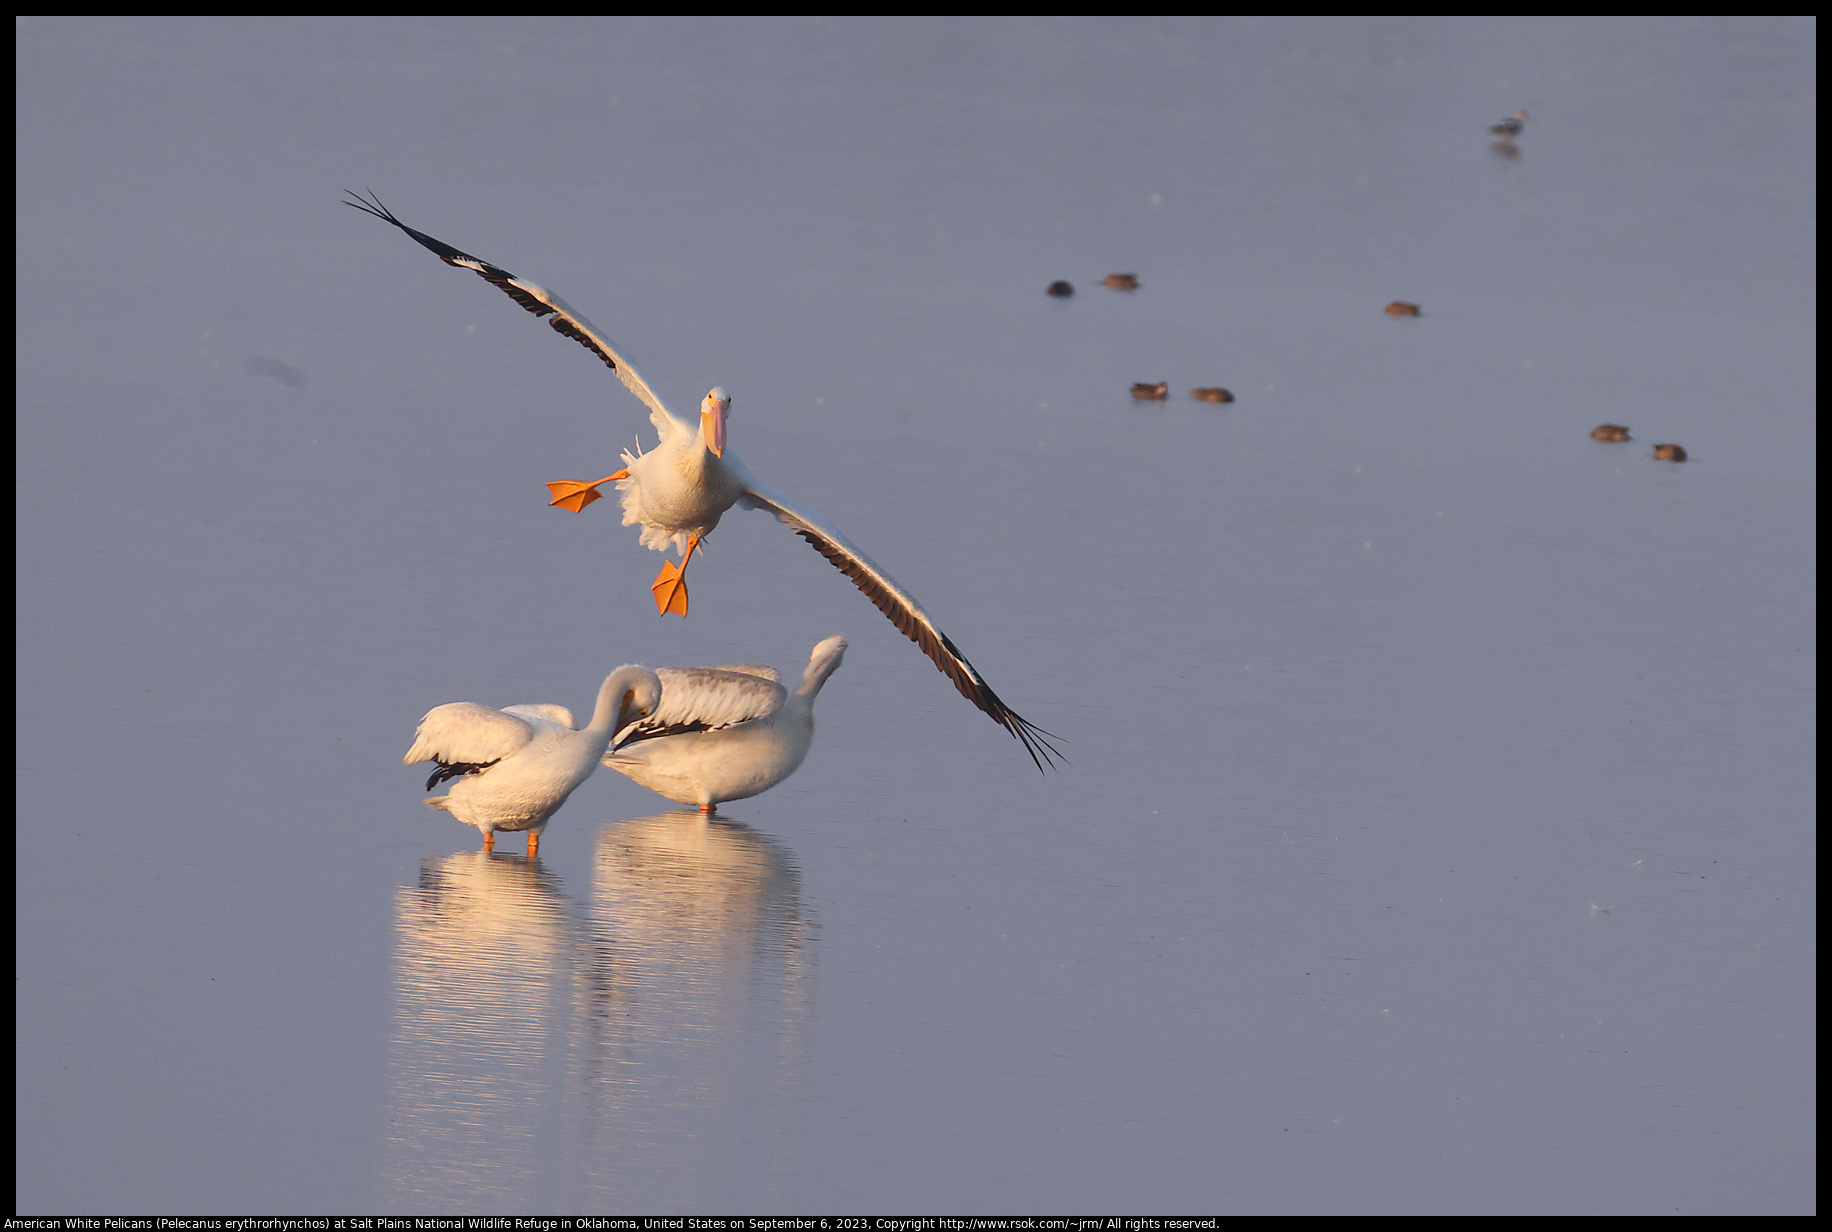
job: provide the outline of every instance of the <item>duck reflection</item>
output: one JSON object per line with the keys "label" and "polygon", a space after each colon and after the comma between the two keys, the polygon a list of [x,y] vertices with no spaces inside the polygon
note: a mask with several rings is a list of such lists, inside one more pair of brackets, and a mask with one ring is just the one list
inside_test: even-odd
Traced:
{"label": "duck reflection", "polygon": [[801,903],[798,872],[786,847],[746,826],[683,810],[606,826],[597,838],[589,903],[573,900],[541,862],[480,851],[424,860],[418,885],[397,892],[396,1020],[386,1192],[401,1210],[547,1209],[589,1204],[699,1206],[767,1194],[768,1176],[736,1176],[732,1161],[747,1158],[768,1171],[773,1152],[758,1145],[784,1141],[810,1018],[813,987],[813,924]]}

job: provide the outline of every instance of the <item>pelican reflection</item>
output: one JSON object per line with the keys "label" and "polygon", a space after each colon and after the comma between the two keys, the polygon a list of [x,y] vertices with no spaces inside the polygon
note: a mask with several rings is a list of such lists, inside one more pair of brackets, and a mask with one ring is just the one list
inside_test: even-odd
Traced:
{"label": "pelican reflection", "polygon": [[705,1209],[770,1191],[769,1176],[734,1176],[733,1168],[746,1159],[768,1172],[775,1151],[759,1151],[755,1143],[786,1144],[794,1091],[800,1078],[814,991],[814,923],[801,900],[799,872],[784,844],[747,826],[687,809],[608,825],[597,834],[590,912],[595,933],[607,938],[617,956],[619,997],[600,1002],[589,1032],[603,1159],[625,1174],[624,1192],[672,1196],[688,1208]]}
{"label": "pelican reflection", "polygon": [[480,850],[423,860],[417,885],[396,890],[395,1032],[390,1065],[390,1140],[383,1189],[399,1210],[474,1210],[498,1207],[523,1185],[551,1172],[548,1121],[571,1048],[569,1024],[586,975],[614,966],[591,936],[583,911],[539,861]]}
{"label": "pelican reflection", "polygon": [[814,926],[801,900],[798,870],[783,843],[742,825],[684,810],[604,826],[595,838],[588,900],[574,899],[539,861],[478,851],[424,860],[417,885],[397,891],[396,1032],[391,1062],[390,1139],[383,1190],[401,1210],[556,1209],[608,1204],[629,1207],[741,1205],[770,1197],[776,1152],[785,1144],[811,1018]]}

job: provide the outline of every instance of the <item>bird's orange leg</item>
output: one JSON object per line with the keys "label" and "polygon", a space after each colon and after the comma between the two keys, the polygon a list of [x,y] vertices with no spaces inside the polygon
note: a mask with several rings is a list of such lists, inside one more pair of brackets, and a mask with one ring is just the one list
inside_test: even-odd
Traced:
{"label": "bird's orange leg", "polygon": [[717,803],[708,803],[699,805],[699,811],[703,817],[708,817],[713,816],[716,812]]}
{"label": "bird's orange leg", "polygon": [[538,852],[539,838],[539,834],[531,829],[528,833],[528,858],[532,859],[536,857]]}
{"label": "bird's orange leg", "polygon": [[552,496],[550,504],[576,513],[582,511],[585,507],[601,498],[602,494],[597,491],[599,485],[629,477],[627,468],[592,483],[576,481],[554,481],[547,484]]}
{"label": "bird's orange leg", "polygon": [[673,612],[686,618],[688,612],[688,594],[684,580],[684,571],[699,543],[699,536],[690,536],[688,548],[679,566],[666,560],[651,587],[661,616]]}
{"label": "bird's orange leg", "polygon": [[495,840],[495,832],[493,830],[484,832],[485,834],[483,850],[487,852],[493,851]]}

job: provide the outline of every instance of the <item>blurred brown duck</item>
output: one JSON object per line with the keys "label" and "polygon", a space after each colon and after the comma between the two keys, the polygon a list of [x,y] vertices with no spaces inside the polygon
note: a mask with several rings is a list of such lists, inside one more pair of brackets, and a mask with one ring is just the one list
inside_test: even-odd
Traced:
{"label": "blurred brown duck", "polygon": [[1590,434],[1593,439],[1606,442],[1627,442],[1631,440],[1628,427],[1605,423],[1594,428]]}
{"label": "blurred brown duck", "polygon": [[1516,112],[1515,115],[1489,127],[1489,131],[1502,141],[1511,142],[1523,129],[1524,125],[1529,119],[1528,113],[1523,109]]}
{"label": "blurred brown duck", "polygon": [[1156,384],[1144,383],[1134,383],[1131,388],[1131,396],[1138,400],[1165,400],[1167,396],[1167,382],[1161,382]]}

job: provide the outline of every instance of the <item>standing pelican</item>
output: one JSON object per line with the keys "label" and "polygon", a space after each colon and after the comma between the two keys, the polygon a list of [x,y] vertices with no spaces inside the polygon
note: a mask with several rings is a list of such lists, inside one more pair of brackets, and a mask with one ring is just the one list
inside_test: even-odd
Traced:
{"label": "standing pelican", "polygon": [[478,273],[537,317],[550,317],[549,326],[595,353],[648,408],[660,441],[645,454],[623,453],[624,468],[595,482],[560,481],[549,484],[554,504],[578,513],[599,498],[598,486],[615,480],[622,498],[624,525],[640,525],[642,545],[662,552],[672,547],[681,553],[681,565],[666,561],[652,586],[660,613],[688,613],[684,571],[699,543],[735,504],[770,512],[808,542],[856,585],[905,635],[918,645],[967,699],[1020,741],[1039,768],[1059,756],[1047,734],[1007,707],[968,660],[937,627],[915,598],[825,519],[760,483],[727,447],[727,419],[732,402],[723,388],[712,389],[703,401],[697,425],[673,414],[613,342],[556,294],[405,225],[372,195],[366,201],[352,193],[348,204],[392,224],[451,265]]}
{"label": "standing pelican", "polygon": [[518,705],[499,710],[465,701],[437,706],[423,717],[403,764],[433,761],[439,766],[426,782],[428,791],[445,779],[457,779],[446,796],[429,796],[423,802],[483,831],[485,851],[493,850],[496,831],[528,831],[528,856],[537,855],[540,834],[571,793],[593,773],[615,734],[657,710],[662,689],[656,674],[634,664],[618,667],[601,685],[590,724],[577,731],[570,710],[551,704]]}
{"label": "standing pelican", "polygon": [[668,798],[711,814],[719,803],[758,795],[785,779],[799,767],[810,748],[814,730],[813,707],[820,690],[841,662],[848,643],[835,635],[815,645],[796,692],[788,693],[774,668],[751,666],[657,669],[662,688],[662,706],[628,732],[616,749],[603,755],[603,764]]}

